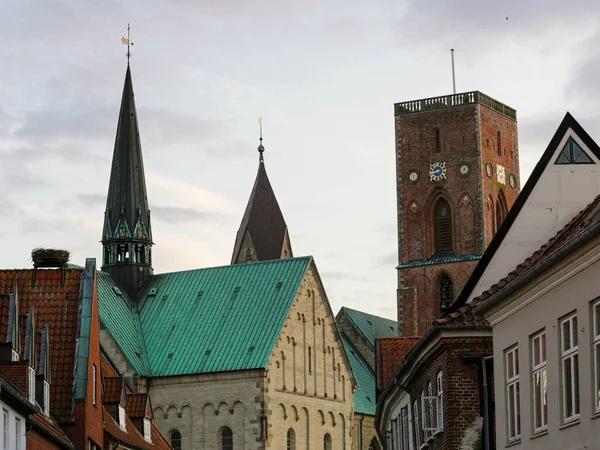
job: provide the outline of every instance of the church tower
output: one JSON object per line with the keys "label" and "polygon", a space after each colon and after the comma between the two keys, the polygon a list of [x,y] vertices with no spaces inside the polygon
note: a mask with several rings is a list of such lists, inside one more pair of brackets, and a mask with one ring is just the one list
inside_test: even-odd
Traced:
{"label": "church tower", "polygon": [[103,254],[102,270],[111,274],[120,286],[133,298],[140,287],[153,274],[151,248],[153,244],[151,232],[150,213],[147,196],[140,138],[132,84],[131,71],[128,63],[123,91],[120,112],[118,121],[102,236]]}
{"label": "church tower", "polygon": [[262,143],[262,130],[258,149],[259,153],[259,164],[257,176],[244,214],[237,234],[232,257],[231,264],[236,264],[257,261],[262,261],[293,257],[287,226],[268,178],[264,161],[264,147]]}
{"label": "church tower", "polygon": [[520,182],[516,111],[478,91],[395,103],[395,121],[398,217],[398,288],[397,292],[399,333],[404,336],[425,334],[435,320],[450,306],[465,284],[485,249],[500,226],[518,194]]}

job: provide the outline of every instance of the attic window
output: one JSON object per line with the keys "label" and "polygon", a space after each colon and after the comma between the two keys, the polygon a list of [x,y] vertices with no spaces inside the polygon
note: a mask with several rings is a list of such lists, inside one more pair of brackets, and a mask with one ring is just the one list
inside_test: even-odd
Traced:
{"label": "attic window", "polygon": [[29,401],[33,404],[35,404],[35,370],[30,365],[28,368],[28,397]]}
{"label": "attic window", "polygon": [[117,286],[113,286],[113,290],[117,295],[122,296],[122,292],[121,291]]}
{"label": "attic window", "polygon": [[119,405],[119,424],[120,428],[124,431],[126,431],[126,411],[124,406],[123,405]]}
{"label": "attic window", "polygon": [[19,361],[19,353],[14,349],[13,348],[11,353],[12,359],[13,362]]}
{"label": "attic window", "polygon": [[45,415],[49,417],[50,411],[50,384],[46,381],[44,381],[44,393],[43,391],[44,399],[44,404],[43,411]]}
{"label": "attic window", "polygon": [[151,429],[151,423],[149,419],[148,418],[144,418],[144,438],[146,441],[151,443],[152,442]]}
{"label": "attic window", "polygon": [[155,296],[157,294],[157,290],[159,289],[155,288],[151,288],[148,293],[148,296]]}

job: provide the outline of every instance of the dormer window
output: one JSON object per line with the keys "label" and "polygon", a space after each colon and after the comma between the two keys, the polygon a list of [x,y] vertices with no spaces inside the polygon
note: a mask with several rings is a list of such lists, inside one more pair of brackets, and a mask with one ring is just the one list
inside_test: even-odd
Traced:
{"label": "dormer window", "polygon": [[11,353],[12,355],[12,361],[15,362],[19,361],[19,353],[15,350],[13,349]]}
{"label": "dormer window", "polygon": [[30,365],[28,368],[28,397],[29,401],[33,404],[35,404],[35,370]]}
{"label": "dormer window", "polygon": [[124,431],[126,431],[126,411],[124,406],[120,405],[119,406],[119,424],[120,428]]}
{"label": "dormer window", "polygon": [[144,439],[149,442],[152,442],[151,429],[151,423],[150,419],[146,418],[145,417],[143,421],[144,425]]}
{"label": "dormer window", "polygon": [[46,381],[44,381],[44,394],[43,392],[44,398],[44,414],[49,417],[50,411],[50,384]]}

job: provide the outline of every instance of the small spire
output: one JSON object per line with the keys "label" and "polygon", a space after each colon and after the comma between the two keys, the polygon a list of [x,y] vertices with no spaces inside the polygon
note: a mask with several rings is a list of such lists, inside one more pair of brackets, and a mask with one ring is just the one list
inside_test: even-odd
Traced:
{"label": "small spire", "polygon": [[258,148],[259,154],[259,162],[264,162],[264,159],[263,154],[265,149],[263,145],[262,128],[262,115],[258,120],[260,133],[259,135],[259,139],[260,143]]}

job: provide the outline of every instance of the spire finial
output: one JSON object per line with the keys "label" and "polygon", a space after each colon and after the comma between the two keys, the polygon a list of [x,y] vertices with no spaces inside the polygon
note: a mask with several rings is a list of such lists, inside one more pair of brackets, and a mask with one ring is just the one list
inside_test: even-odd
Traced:
{"label": "spire finial", "polygon": [[264,162],[264,159],[263,154],[265,149],[262,143],[263,142],[262,131],[262,116],[260,116],[258,120],[260,133],[259,131],[259,139],[260,143],[258,148],[259,154],[259,162]]}
{"label": "spire finial", "polygon": [[127,54],[126,52],[127,58],[127,63],[129,67],[129,63],[131,54],[130,50],[130,46],[132,46],[135,44],[132,42],[130,42],[130,25],[128,22],[127,35],[127,39],[123,36],[121,40],[121,41],[123,45],[127,45]]}

